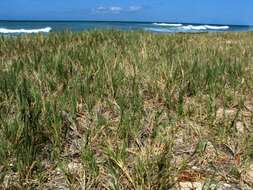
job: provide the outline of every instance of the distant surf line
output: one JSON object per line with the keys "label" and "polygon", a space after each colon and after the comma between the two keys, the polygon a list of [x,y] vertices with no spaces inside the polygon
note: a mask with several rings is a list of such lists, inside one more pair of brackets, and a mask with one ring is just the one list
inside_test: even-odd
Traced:
{"label": "distant surf line", "polygon": [[198,30],[209,30],[207,29],[214,30],[226,30],[230,28],[229,26],[224,25],[224,26],[208,25],[187,25],[179,24],[161,23],[154,23],[152,24],[156,26],[173,27],[178,27],[183,29]]}
{"label": "distant surf line", "polygon": [[7,34],[11,34],[26,33],[30,34],[33,33],[47,33],[51,31],[53,29],[50,27],[45,27],[47,28],[35,29],[12,29],[4,28],[0,28],[0,33]]}

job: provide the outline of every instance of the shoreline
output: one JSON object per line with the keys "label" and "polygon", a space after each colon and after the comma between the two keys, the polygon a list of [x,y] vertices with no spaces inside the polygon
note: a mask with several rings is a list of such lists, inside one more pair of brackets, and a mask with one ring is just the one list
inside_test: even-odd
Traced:
{"label": "shoreline", "polygon": [[38,30],[47,31],[50,27],[54,31],[59,32],[67,30],[74,32],[78,32],[96,30],[115,30],[132,32],[133,31],[145,31],[163,33],[173,33],[184,32],[188,33],[203,32],[232,32],[251,31],[253,30],[253,26],[241,25],[224,25],[206,24],[180,23],[152,22],[107,22],[63,22],[49,21],[51,22],[35,22],[37,21],[29,22],[30,21],[22,22],[23,21],[15,22],[16,21],[8,22],[0,22],[0,33],[11,33],[15,32],[20,33],[25,32],[29,33],[33,32],[37,32]]}

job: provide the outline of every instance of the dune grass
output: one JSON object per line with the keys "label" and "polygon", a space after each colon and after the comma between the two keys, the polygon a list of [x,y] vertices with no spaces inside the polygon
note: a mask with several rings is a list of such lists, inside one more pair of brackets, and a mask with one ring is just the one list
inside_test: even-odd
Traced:
{"label": "dune grass", "polygon": [[248,170],[253,161],[253,33],[174,34],[164,35],[138,32],[98,31],[77,33],[52,33],[48,35],[32,35],[0,38],[0,188],[13,189],[84,189],[163,189],[178,188],[181,182],[201,182],[206,189],[222,182],[243,187],[252,187],[252,182],[248,176]]}

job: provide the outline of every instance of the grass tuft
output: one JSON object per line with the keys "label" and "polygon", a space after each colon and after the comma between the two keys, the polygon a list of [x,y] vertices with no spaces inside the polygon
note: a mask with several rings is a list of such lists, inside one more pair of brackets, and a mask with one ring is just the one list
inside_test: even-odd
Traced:
{"label": "grass tuft", "polygon": [[218,186],[222,183],[236,184],[242,189],[249,187],[251,182],[248,178],[248,169],[253,159],[253,128],[253,70],[252,33],[173,34],[168,35],[139,32],[97,31],[76,33],[68,32],[43,35],[27,35],[0,38],[0,184],[0,188],[19,189],[35,188],[42,189],[72,188],[97,189],[161,189],[177,188],[185,182],[199,182],[209,187]]}

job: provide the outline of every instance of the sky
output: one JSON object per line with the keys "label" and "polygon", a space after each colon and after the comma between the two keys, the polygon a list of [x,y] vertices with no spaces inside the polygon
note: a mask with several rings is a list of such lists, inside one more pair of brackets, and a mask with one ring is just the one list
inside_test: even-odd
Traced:
{"label": "sky", "polygon": [[192,23],[228,24],[249,25],[253,25],[253,0],[0,0],[0,20],[98,20],[143,21],[177,22]]}

